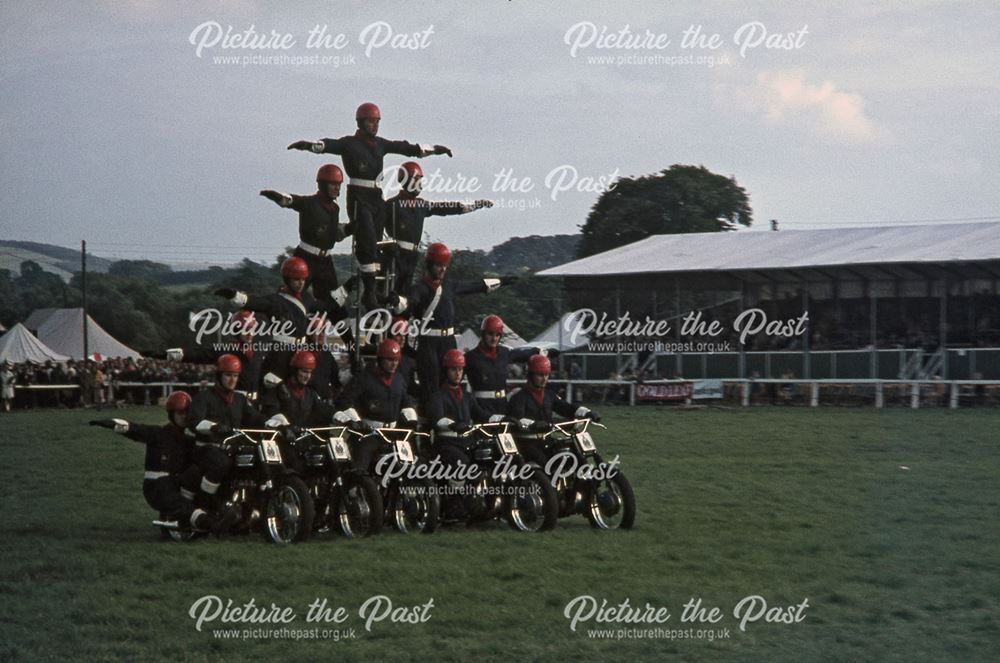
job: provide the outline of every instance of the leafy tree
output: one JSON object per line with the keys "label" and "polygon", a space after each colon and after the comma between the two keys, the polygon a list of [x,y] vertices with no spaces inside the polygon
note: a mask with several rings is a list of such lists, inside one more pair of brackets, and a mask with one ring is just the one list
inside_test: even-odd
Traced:
{"label": "leafy tree", "polygon": [[734,179],[713,173],[704,167],[676,164],[656,174],[619,180],[614,188],[603,193],[592,209],[582,229],[583,237],[577,250],[577,257],[581,258],[637,241],[654,234],[690,233],[735,230],[739,225],[748,226],[752,224],[752,212],[746,192]]}

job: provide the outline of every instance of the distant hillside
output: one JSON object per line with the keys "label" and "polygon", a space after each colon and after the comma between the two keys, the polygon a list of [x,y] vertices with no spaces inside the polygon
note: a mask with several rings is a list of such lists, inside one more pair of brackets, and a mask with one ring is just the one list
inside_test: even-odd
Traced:
{"label": "distant hillside", "polygon": [[[80,270],[80,254],[78,250],[42,243],[20,241],[0,240],[0,269],[6,269],[15,274],[20,273],[20,263],[29,260],[38,263],[44,271],[56,274],[66,282],[72,275]],[[106,273],[113,262],[93,255],[88,252],[88,271],[99,273]]]}
{"label": "distant hillside", "polygon": [[486,256],[492,270],[498,273],[513,273],[527,269],[534,272],[571,261],[574,257],[581,235],[532,236],[512,238],[492,248]]}

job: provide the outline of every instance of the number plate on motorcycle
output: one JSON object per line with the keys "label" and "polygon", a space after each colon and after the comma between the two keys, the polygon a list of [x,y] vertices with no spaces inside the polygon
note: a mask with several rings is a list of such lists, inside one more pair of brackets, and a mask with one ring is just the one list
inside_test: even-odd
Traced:
{"label": "number plate on motorcycle", "polygon": [[266,463],[281,463],[281,454],[277,442],[272,439],[266,439],[261,441],[261,451],[263,459]]}
{"label": "number plate on motorcycle", "polygon": [[502,433],[498,435],[498,440],[503,451],[507,454],[516,454],[518,451],[513,435],[509,433]]}
{"label": "number plate on motorcycle", "polygon": [[586,453],[592,453],[596,451],[596,446],[589,432],[581,432],[575,436],[581,452]]}
{"label": "number plate on motorcycle", "polygon": [[333,437],[329,439],[328,446],[331,456],[335,460],[347,460],[351,459],[349,447],[343,437]]}
{"label": "number plate on motorcycle", "polygon": [[416,461],[411,446],[408,440],[399,440],[394,443],[397,456],[400,461],[411,463]]}

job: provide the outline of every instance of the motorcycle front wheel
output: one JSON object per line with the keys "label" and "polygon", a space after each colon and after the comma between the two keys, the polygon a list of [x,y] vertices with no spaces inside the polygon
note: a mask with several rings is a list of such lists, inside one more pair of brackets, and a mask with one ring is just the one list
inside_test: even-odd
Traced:
{"label": "motorcycle front wheel", "polygon": [[328,521],[331,528],[335,526],[345,537],[354,538],[369,536],[380,532],[383,522],[384,505],[377,485],[371,477],[361,475],[344,477],[343,484],[338,491],[327,515]]}
{"label": "motorcycle front wheel", "polygon": [[276,543],[288,543],[306,541],[312,533],[314,514],[314,502],[304,482],[298,476],[285,476],[277,484],[271,493],[267,496],[263,516],[263,535],[266,540]]}

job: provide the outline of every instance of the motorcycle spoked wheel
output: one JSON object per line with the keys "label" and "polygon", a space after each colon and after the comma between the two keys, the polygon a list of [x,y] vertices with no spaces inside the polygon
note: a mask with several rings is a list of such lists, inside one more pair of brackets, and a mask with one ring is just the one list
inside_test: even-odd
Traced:
{"label": "motorcycle spoked wheel", "polygon": [[288,543],[306,541],[312,533],[314,515],[314,503],[304,482],[298,476],[284,476],[266,498],[263,516],[263,535],[266,540],[276,543]]}
{"label": "motorcycle spoked wheel", "polygon": [[384,508],[380,492],[374,480],[367,476],[346,476],[340,488],[327,511],[327,521],[331,529],[335,527],[344,537],[355,538],[369,536],[377,533],[382,529]]}
{"label": "motorcycle spoked wheel", "polygon": [[621,472],[617,472],[614,477],[595,482],[587,494],[584,509],[585,514],[592,526],[599,529],[629,529],[633,527],[636,509],[636,504],[634,492],[627,478]]}
{"label": "motorcycle spoked wheel", "polygon": [[420,532],[428,534],[434,532],[439,524],[440,516],[440,496],[434,492],[434,484],[428,480],[416,480],[397,483],[392,492],[389,503],[389,515],[394,526],[400,533],[411,533]]}
{"label": "motorcycle spoked wheel", "polygon": [[511,527],[521,532],[536,532],[549,530],[555,527],[559,516],[558,496],[548,477],[539,467],[535,466],[534,470],[526,480],[518,485],[518,494],[507,496],[506,518]]}

